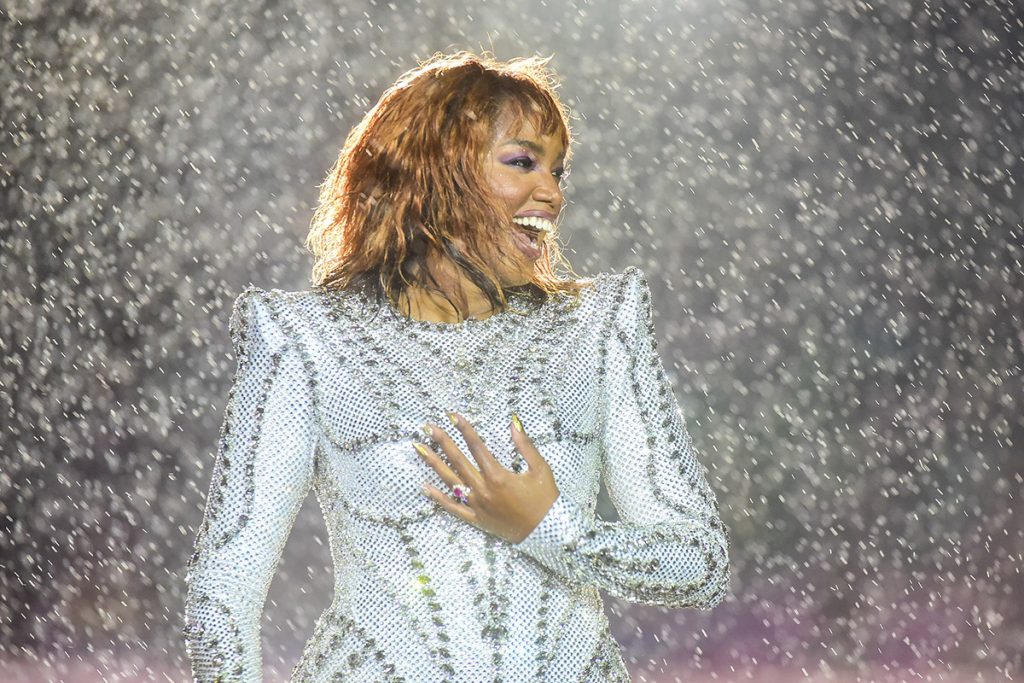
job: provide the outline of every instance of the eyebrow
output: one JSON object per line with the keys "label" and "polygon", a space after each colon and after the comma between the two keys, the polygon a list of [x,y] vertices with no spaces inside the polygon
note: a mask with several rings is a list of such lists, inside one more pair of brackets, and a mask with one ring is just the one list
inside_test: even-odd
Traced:
{"label": "eyebrow", "polygon": [[[517,138],[506,141],[502,146],[513,145],[518,145],[526,147],[541,156],[544,156],[545,152],[544,148],[540,145],[530,140]],[[556,159],[562,159],[565,155],[565,151],[563,150]]]}

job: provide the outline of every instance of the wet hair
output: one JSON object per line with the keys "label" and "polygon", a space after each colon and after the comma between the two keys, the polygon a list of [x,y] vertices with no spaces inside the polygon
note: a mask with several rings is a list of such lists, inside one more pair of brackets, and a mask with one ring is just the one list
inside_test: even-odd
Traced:
{"label": "wet hair", "polygon": [[546,66],[551,57],[527,57],[501,62],[488,55],[461,51],[451,54],[436,53],[401,76],[348,134],[341,152],[320,188],[319,200],[305,244],[315,257],[311,280],[314,287],[342,290],[360,284],[397,305],[399,295],[413,283],[451,300],[427,272],[425,257],[428,249],[453,264],[488,296],[496,312],[507,308],[506,291],[521,291],[542,302],[554,293],[578,293],[583,286],[575,280],[558,278],[552,267],[558,263],[574,274],[553,234],[544,242],[529,284],[503,289],[491,264],[512,259],[495,236],[511,222],[507,207],[493,195],[484,173],[483,163],[502,122],[508,122],[514,135],[528,121],[540,134],[555,136],[565,151],[565,164],[569,163],[571,138],[568,112],[555,93],[558,83]]}

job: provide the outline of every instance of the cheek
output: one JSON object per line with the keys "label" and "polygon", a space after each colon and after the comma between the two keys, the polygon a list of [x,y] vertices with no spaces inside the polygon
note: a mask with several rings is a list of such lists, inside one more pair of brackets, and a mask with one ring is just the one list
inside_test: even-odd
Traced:
{"label": "cheek", "polygon": [[490,181],[491,189],[495,196],[504,200],[508,203],[510,207],[516,207],[522,203],[526,194],[521,185],[515,178],[506,173],[499,172],[491,176]]}

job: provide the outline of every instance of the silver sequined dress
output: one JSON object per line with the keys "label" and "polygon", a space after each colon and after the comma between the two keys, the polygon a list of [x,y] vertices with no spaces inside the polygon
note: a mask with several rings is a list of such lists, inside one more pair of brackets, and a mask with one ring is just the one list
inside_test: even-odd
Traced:
{"label": "silver sequined dress", "polygon": [[[228,399],[203,521],[188,566],[184,638],[196,681],[262,681],[260,622],[266,595],[297,512],[310,489],[315,491],[327,526],[334,569],[334,600],[320,616],[291,680],[299,682],[513,683],[630,681],[617,643],[611,635],[598,589],[639,604],[708,609],[727,593],[729,537],[656,349],[649,285],[640,268],[590,277],[577,307],[570,296],[556,296],[541,306],[510,296],[518,309],[460,323],[433,323],[404,317],[387,304],[378,309],[363,293],[246,289],[236,301],[229,325],[238,365]],[[452,515],[420,492],[427,480],[445,492],[448,488],[411,446],[418,439],[443,452],[419,430],[425,421],[447,426],[446,411],[455,409],[472,423],[498,461],[515,472],[527,468],[508,431],[513,411],[551,468],[561,494],[538,526],[519,544],[508,543]],[[594,515],[601,480],[621,519],[610,522]],[[459,430],[446,429],[473,462]]]}

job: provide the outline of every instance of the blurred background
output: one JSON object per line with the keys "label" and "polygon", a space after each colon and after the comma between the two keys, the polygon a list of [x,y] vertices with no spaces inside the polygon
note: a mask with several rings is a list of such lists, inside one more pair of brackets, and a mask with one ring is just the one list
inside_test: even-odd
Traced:
{"label": "blurred background", "polygon": [[[184,568],[199,524],[234,363],[227,328],[231,302],[247,286],[307,289],[311,260],[302,245],[320,184],[350,129],[399,75],[436,51],[490,50],[499,58],[551,54],[576,137],[562,239],[580,276],[639,265],[650,278],[660,351],[732,536],[733,594],[710,613],[632,605],[605,595],[607,610],[634,681],[1000,681],[1021,679],[1024,650],[1022,348],[1024,344],[1024,10],[1012,1],[709,0],[480,3],[394,2],[16,2],[0,7],[0,675],[6,682],[188,681],[183,639]],[[332,588],[324,525],[312,495],[301,511],[268,599],[263,629],[266,681],[286,681]],[[601,515],[616,518],[602,491]]]}

